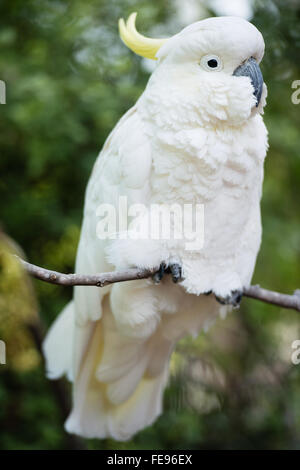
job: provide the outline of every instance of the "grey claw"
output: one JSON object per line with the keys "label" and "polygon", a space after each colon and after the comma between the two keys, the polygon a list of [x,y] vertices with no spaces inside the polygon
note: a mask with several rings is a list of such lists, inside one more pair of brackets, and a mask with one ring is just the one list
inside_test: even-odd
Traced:
{"label": "grey claw", "polygon": [[165,274],[171,274],[173,282],[178,283],[182,278],[182,270],[181,266],[177,263],[170,264],[168,267],[165,263],[161,263],[159,270],[152,276],[152,278],[155,284],[159,284]]}
{"label": "grey claw", "polygon": [[215,297],[218,302],[223,305],[231,305],[235,308],[239,308],[242,298],[243,294],[244,293],[240,290],[234,290],[236,291],[232,291],[230,295],[226,297],[222,297],[216,296]]}
{"label": "grey claw", "polygon": [[159,270],[152,276],[152,278],[155,284],[159,284],[161,281],[166,271],[166,267],[165,263],[161,263]]}
{"label": "grey claw", "polygon": [[172,277],[172,279],[174,283],[178,283],[182,278],[182,266],[177,263],[173,263],[175,264],[170,264],[170,266],[169,266]]}

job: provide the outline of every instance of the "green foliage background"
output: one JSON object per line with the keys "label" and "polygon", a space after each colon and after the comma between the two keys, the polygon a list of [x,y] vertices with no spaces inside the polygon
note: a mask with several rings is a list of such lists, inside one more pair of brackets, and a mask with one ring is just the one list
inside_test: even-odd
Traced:
{"label": "green foliage background", "polygon": [[[1,106],[0,131],[0,219],[3,231],[19,244],[33,263],[72,273],[80,227],[85,187],[94,161],[108,134],[122,114],[133,105],[145,86],[148,76],[141,59],[129,52],[118,39],[117,20],[133,11],[139,11],[139,30],[150,33],[177,33],[175,4],[170,0],[150,1],[122,0],[26,0],[2,0],[0,4],[0,77],[7,85],[7,104]],[[140,433],[129,443],[90,440],[75,445],[94,449],[185,448],[219,449],[300,448],[300,366],[291,365],[291,341],[300,338],[299,314],[245,299],[240,310],[218,324],[209,335],[201,334],[198,340],[187,339],[181,342],[172,360],[172,378],[165,396],[165,412],[152,427]],[[299,147],[300,107],[291,103],[292,81],[300,79],[300,4],[293,0],[257,1],[253,21],[264,34],[267,48],[262,68],[269,92],[265,118],[270,134],[270,150],[268,154],[262,206],[264,237],[253,282],[275,290],[290,292],[300,287],[300,215],[299,211],[300,159]],[[63,430],[62,414],[40,361],[29,361],[28,367],[12,367],[11,358],[22,342],[28,343],[28,339],[5,330],[5,292],[0,288],[0,338],[6,339],[8,349],[7,366],[0,365],[0,449],[64,449],[74,446]],[[34,286],[43,323],[49,325],[72,294],[70,290],[35,281]],[[20,291],[16,281],[11,288],[16,300],[15,315],[20,315]],[[22,294],[21,303],[28,310]]]}

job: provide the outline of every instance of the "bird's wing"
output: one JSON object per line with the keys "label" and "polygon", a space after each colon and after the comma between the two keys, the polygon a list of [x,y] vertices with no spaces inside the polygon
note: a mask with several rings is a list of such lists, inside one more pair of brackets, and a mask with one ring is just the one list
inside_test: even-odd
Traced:
{"label": "bird's wing", "polygon": [[[99,239],[96,232],[98,222],[102,219],[99,215],[99,207],[104,204],[108,204],[115,208],[117,217],[119,212],[118,208],[120,196],[126,197],[128,206],[133,203],[147,203],[150,192],[149,177],[152,163],[151,148],[149,141],[144,132],[142,121],[135,106],[125,114],[108,137],[106,142],[95,164],[88,184],[85,202],[84,217],[77,255],[76,272],[89,274],[105,272],[113,270],[113,266],[107,261],[105,251],[108,241]],[[75,300],[76,320],[80,323],[84,323],[88,320],[98,320],[101,316],[101,297],[108,291],[109,287],[102,289],[95,287],[75,287]]]}

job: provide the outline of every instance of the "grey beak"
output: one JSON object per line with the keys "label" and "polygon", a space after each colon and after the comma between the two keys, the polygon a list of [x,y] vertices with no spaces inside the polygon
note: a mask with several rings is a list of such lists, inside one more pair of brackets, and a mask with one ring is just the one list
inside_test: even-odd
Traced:
{"label": "grey beak", "polygon": [[261,99],[263,88],[263,84],[264,82],[262,73],[258,64],[256,60],[252,57],[236,69],[233,74],[235,76],[244,76],[249,77],[253,86],[254,90],[254,95],[257,101],[256,106],[257,108]]}

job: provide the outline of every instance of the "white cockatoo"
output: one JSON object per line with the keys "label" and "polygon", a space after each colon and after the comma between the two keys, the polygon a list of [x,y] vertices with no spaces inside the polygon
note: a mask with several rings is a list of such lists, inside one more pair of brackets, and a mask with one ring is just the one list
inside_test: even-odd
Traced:
{"label": "white cockatoo", "polygon": [[[262,192],[263,166],[267,148],[267,132],[261,115],[265,104],[266,89],[259,66],[264,53],[264,41],[260,32],[246,20],[235,17],[218,17],[196,22],[169,39],[150,39],[139,34],[135,27],[136,14],[132,14],[126,23],[120,19],[120,35],[125,44],[137,54],[157,61],[157,65],[143,93],[136,103],[121,119],[109,136],[96,162],[87,187],[83,222],[76,264],[76,273],[93,274],[136,267],[155,270],[154,278],[116,283],[103,288],[80,286],[75,287],[74,298],[65,308],[50,330],[44,344],[48,376],[53,379],[65,374],[73,381],[73,408],[66,422],[66,431],[86,437],[127,440],[140,430],[154,422],[162,410],[162,399],[168,376],[169,360],[177,341],[186,335],[196,336],[200,330],[208,328],[218,317],[239,304],[243,288],[250,284],[261,239],[260,201]],[[186,239],[143,236],[129,236],[133,228],[143,229],[151,206],[175,205],[202,205],[204,209],[203,244],[197,248],[187,249]],[[112,207],[121,219],[133,221],[120,207],[120,199],[126,197],[128,207],[134,205],[143,208],[126,231],[119,229],[118,236],[100,237],[97,228],[102,205]]]}

